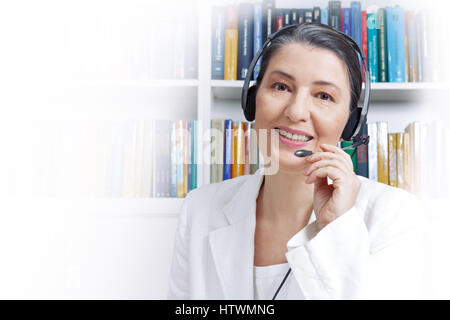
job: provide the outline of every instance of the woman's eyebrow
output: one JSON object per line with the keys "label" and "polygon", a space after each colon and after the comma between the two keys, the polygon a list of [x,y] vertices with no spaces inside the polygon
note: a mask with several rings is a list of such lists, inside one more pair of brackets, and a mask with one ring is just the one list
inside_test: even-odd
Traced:
{"label": "woman's eyebrow", "polygon": [[322,80],[318,80],[320,81],[315,81],[314,84],[320,85],[331,86],[335,88],[340,92],[341,91],[339,87],[335,84],[334,83]]}
{"label": "woman's eyebrow", "polygon": [[296,80],[295,77],[283,71],[279,70],[275,70],[270,73],[272,74],[277,73],[285,77],[290,79],[290,80],[294,81]]}

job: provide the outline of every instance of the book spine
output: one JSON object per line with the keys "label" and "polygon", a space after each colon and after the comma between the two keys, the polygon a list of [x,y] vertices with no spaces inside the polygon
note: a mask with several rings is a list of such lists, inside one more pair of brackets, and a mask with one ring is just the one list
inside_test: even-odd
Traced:
{"label": "book spine", "polygon": [[224,166],[223,179],[226,180],[231,178],[231,167],[232,161],[233,139],[233,127],[232,120],[230,119],[226,119],[225,122],[225,130],[224,151]]}
{"label": "book spine", "polygon": [[396,67],[396,82],[406,82],[406,65],[405,60],[406,62],[405,45],[405,16],[404,9],[400,7],[396,7],[394,10],[394,24],[396,25],[395,29],[398,31],[395,33],[396,55],[397,62],[395,63]]}
{"label": "book spine", "polygon": [[339,31],[342,32],[343,32],[343,9],[341,6],[340,11],[340,27]]}
{"label": "book spine", "polygon": [[184,159],[183,148],[184,141],[183,132],[183,125],[182,120],[176,120],[176,132],[177,130],[176,139],[177,164],[177,197],[181,197],[180,198],[184,197],[184,168],[183,163]]}
{"label": "book spine", "polygon": [[410,82],[418,82],[417,67],[417,47],[416,28],[415,15],[413,11],[409,11],[407,14],[407,25],[408,47],[408,74]]}
{"label": "book spine", "polygon": [[238,8],[235,4],[227,7],[225,37],[225,43],[224,72],[224,80],[237,80],[237,72],[238,38]]}
{"label": "book spine", "polygon": [[306,9],[305,8],[304,15],[304,22],[311,23],[313,22],[313,9],[308,9],[310,8]]}
{"label": "book spine", "polygon": [[214,183],[218,182],[217,173],[217,162],[218,164],[217,154],[218,150],[217,149],[217,144],[218,138],[217,127],[216,123],[219,119],[211,119],[211,126],[210,149],[211,162],[210,167],[210,183]]}
{"label": "book spine", "polygon": [[373,82],[378,82],[378,34],[377,17],[376,10],[367,12],[367,31],[368,53],[368,63],[369,67],[370,79]]}
{"label": "book spine", "polygon": [[257,138],[255,126],[255,123],[251,123],[251,130],[250,134],[251,138],[251,152],[250,156],[251,170],[251,174],[254,174],[257,170],[259,166],[258,161],[258,152],[259,154],[257,143]]}
{"label": "book spine", "polygon": [[224,65],[225,43],[225,27],[226,11],[226,7],[220,6],[213,6],[212,11],[212,37],[211,41],[212,45],[212,57],[211,75],[212,79],[224,80]]}
{"label": "book spine", "polygon": [[343,8],[343,33],[344,33],[349,36],[352,36],[351,25],[351,13],[350,8]]}
{"label": "book spine", "polygon": [[410,164],[411,151],[410,132],[406,129],[404,133],[403,134],[403,188],[408,191],[411,192],[411,162]]}
{"label": "book spine", "polygon": [[[364,144],[358,146],[356,151],[357,155],[357,174],[364,177],[369,178],[368,167],[368,146]],[[367,124],[363,129],[363,136],[367,137],[368,133]]]}
{"label": "book spine", "polygon": [[191,191],[192,189],[192,139],[192,121],[187,121],[187,141],[188,139],[187,148],[187,153],[188,157],[187,162],[187,174],[188,180],[187,189],[187,193]]}
{"label": "book spine", "polygon": [[291,9],[282,9],[284,18],[284,26],[286,26],[292,24],[291,19]]}
{"label": "book spine", "polygon": [[237,177],[243,175],[244,151],[244,139],[243,122],[239,121],[233,121],[233,151],[232,174],[232,178]]}
{"label": "book spine", "polygon": [[284,27],[284,14],[283,9],[277,8],[276,7],[274,11],[275,13],[275,23],[274,30],[275,32],[279,30]]}
{"label": "book spine", "polygon": [[379,63],[379,82],[388,82],[388,72],[387,55],[386,48],[387,50],[386,23],[385,24],[386,16],[386,12],[385,8],[379,8],[377,15],[377,25],[379,29],[378,40],[378,45],[379,53],[378,51]]}
{"label": "book spine", "polygon": [[300,24],[304,22],[305,22],[305,9],[297,9],[298,23]]}
{"label": "book spine", "polygon": [[225,120],[223,119],[219,119],[216,124],[216,127],[218,131],[217,150],[217,178],[218,182],[222,181],[224,180],[223,175],[224,177],[224,146],[225,124]]}
{"label": "book spine", "polygon": [[361,26],[361,5],[360,1],[352,1],[351,4],[351,30],[353,39],[355,40],[360,47],[362,47]]}
{"label": "book spine", "polygon": [[362,48],[361,48],[367,60],[368,58],[368,49],[367,30],[367,12],[368,11],[365,10],[361,11],[361,34]]}
{"label": "book spine", "polygon": [[377,143],[377,124],[375,123],[369,123],[368,126],[368,134],[370,138],[368,146],[368,153],[369,179],[376,181],[378,181],[378,166]]}
{"label": "book spine", "polygon": [[272,34],[274,31],[273,27],[274,21],[274,17],[275,1],[273,0],[264,0],[262,4],[262,10],[263,8],[262,15],[263,16],[262,23],[262,43],[264,43],[267,39],[268,35]]}
{"label": "book spine", "polygon": [[298,24],[298,10],[296,9],[292,9],[290,10],[291,16],[291,23],[294,24]]}
{"label": "book spine", "polygon": [[238,67],[238,71],[237,80],[245,80],[248,70],[250,64],[253,56],[253,9],[254,11],[253,4],[249,3],[239,3],[238,20]]}
{"label": "book spine", "polygon": [[397,169],[397,186],[400,188],[404,189],[404,170],[403,166],[404,160],[403,161],[404,156],[403,152],[404,148],[403,143],[404,139],[403,136],[405,136],[401,132],[396,134],[396,138],[397,158],[397,165],[396,163]]}
{"label": "book spine", "polygon": [[388,151],[389,157],[388,155],[389,167],[389,185],[394,186],[392,187],[397,187],[398,183],[397,182],[397,148],[396,143],[397,139],[396,137],[396,133],[389,133],[388,136]]}
{"label": "book spine", "polygon": [[244,134],[244,169],[243,174],[245,175],[250,174],[251,170],[250,166],[251,142],[251,133],[250,135],[251,124],[248,122],[244,122],[243,126]]}
{"label": "book spine", "polygon": [[197,179],[197,160],[198,140],[198,120],[196,117],[193,121],[192,134],[192,189],[196,189],[198,184]]}
{"label": "book spine", "polygon": [[183,188],[183,198],[188,192],[188,172],[189,152],[188,154],[189,146],[189,134],[187,126],[187,122],[186,120],[182,120],[183,140],[183,171],[184,175]]}
{"label": "book spine", "polygon": [[316,23],[321,23],[321,8],[317,6],[316,6],[314,7],[313,8],[313,22]]}
{"label": "book spine", "polygon": [[[262,20],[263,19],[262,12],[262,3],[260,2],[256,2],[254,3],[253,30],[253,56],[255,56],[258,51],[262,46],[262,33],[263,29]],[[261,63],[261,59],[259,59],[255,66],[253,73],[253,80],[256,80],[258,76],[260,69]]]}
{"label": "book spine", "polygon": [[325,8],[321,9],[321,20],[320,22],[325,25],[329,25],[328,12],[328,8]]}
{"label": "book spine", "polygon": [[336,30],[340,31],[341,29],[340,21],[341,19],[341,1],[329,1],[328,6],[328,14],[329,18],[328,21],[328,25],[335,29]]}
{"label": "book spine", "polygon": [[388,151],[388,135],[387,122],[377,122],[377,139],[378,171],[378,181],[389,185],[389,174]]}
{"label": "book spine", "polygon": [[171,121],[171,128],[170,149],[170,168],[171,173],[170,178],[170,196],[173,197],[177,197],[177,140],[176,133],[177,135],[176,126],[176,121]]}

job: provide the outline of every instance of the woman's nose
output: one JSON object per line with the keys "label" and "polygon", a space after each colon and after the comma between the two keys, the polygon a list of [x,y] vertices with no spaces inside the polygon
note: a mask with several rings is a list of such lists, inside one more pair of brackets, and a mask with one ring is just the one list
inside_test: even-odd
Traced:
{"label": "woman's nose", "polygon": [[308,121],[310,118],[310,106],[312,102],[309,95],[306,91],[300,91],[293,95],[292,96],[285,109],[285,114],[290,120],[294,122],[303,121]]}

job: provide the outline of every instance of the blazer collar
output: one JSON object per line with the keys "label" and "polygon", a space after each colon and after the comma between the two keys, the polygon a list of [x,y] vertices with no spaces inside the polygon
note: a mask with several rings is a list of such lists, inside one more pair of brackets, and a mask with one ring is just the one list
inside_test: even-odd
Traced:
{"label": "blazer collar", "polygon": [[254,239],[256,220],[256,201],[264,176],[260,168],[253,175],[249,175],[239,189],[235,190],[235,194],[229,202],[224,206],[222,210],[230,225],[209,232],[209,240],[214,262],[224,294],[225,299],[254,299],[253,285],[254,247]]}

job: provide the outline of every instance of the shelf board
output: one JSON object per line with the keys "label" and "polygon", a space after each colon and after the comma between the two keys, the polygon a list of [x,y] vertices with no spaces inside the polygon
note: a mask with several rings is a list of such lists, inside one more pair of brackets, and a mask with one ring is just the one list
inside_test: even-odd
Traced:
{"label": "shelf board", "polygon": [[34,196],[32,197],[26,197],[27,201],[23,201],[22,197],[10,197],[3,199],[0,207],[7,211],[38,212],[58,213],[59,214],[70,213],[82,215],[92,215],[96,217],[120,217],[118,218],[135,217],[139,218],[146,217],[178,217],[184,198],[109,198],[77,197],[43,197]]}
{"label": "shelf board", "polygon": [[[371,83],[371,101],[417,101],[429,94],[438,91],[450,91],[450,83],[382,83]],[[219,99],[240,99],[241,91],[244,81],[240,80],[233,81],[227,80],[211,80],[211,86],[214,98]],[[251,80],[250,85],[254,84],[256,82]]]}

